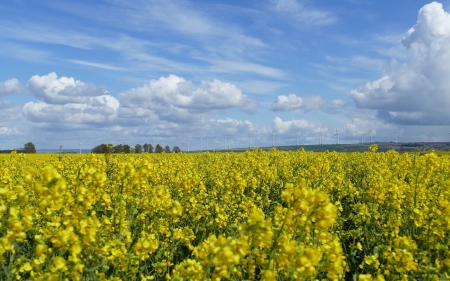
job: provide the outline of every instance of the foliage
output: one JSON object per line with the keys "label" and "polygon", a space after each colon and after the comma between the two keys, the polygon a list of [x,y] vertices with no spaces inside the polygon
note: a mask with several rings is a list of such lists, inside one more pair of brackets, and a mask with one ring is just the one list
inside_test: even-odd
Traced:
{"label": "foliage", "polygon": [[29,155],[15,152],[0,157],[0,280],[295,280],[448,280],[450,272],[450,155],[396,153],[392,151],[385,153],[331,153],[263,151],[255,150],[247,153],[149,154]]}
{"label": "foliage", "polygon": [[157,144],[155,149],[155,153],[162,153],[164,151],[162,146],[159,144]]}
{"label": "foliage", "polygon": [[105,144],[102,144],[97,146],[93,148],[92,148],[91,152],[94,153],[101,153],[106,154],[104,153],[109,153],[111,148],[109,145]]}
{"label": "foliage", "polygon": [[36,149],[34,144],[31,142],[29,142],[24,145],[24,147],[23,152],[26,153],[36,153]]}
{"label": "foliage", "polygon": [[136,144],[135,147],[135,153],[142,153],[142,145],[138,144]]}
{"label": "foliage", "polygon": [[173,152],[177,153],[181,152],[181,150],[178,146],[174,146],[172,150]]}

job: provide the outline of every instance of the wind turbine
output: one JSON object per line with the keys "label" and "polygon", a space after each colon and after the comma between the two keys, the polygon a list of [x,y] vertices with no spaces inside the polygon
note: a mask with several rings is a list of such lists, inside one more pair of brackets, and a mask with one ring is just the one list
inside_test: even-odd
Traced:
{"label": "wind turbine", "polygon": [[156,141],[157,137],[156,137],[152,139],[152,145],[155,150],[154,142]]}
{"label": "wind turbine", "polygon": [[424,142],[424,133],[425,132],[421,131],[421,141]]}
{"label": "wind turbine", "polygon": [[319,136],[319,144],[322,145],[322,136],[323,132],[321,131],[318,132]]}
{"label": "wind turbine", "polygon": [[201,153],[202,151],[202,137],[200,137],[201,147],[200,148]]}
{"label": "wind turbine", "polygon": [[337,130],[339,129],[336,129],[336,132],[334,136],[336,137],[336,144],[339,144],[339,136],[342,132],[341,133]]}
{"label": "wind turbine", "polygon": [[80,141],[79,145],[80,155],[81,153],[81,143]]}
{"label": "wind turbine", "polygon": [[215,153],[215,148],[214,144],[215,136],[212,137],[213,153],[214,151]]}
{"label": "wind turbine", "polygon": [[249,149],[251,149],[251,139],[252,135],[250,134],[248,135],[249,141]]}
{"label": "wind turbine", "polygon": [[304,133],[303,132],[301,133],[302,137],[302,145],[304,145]]}
{"label": "wind turbine", "polygon": [[371,132],[374,130],[370,130],[368,134],[370,138],[370,143],[372,143],[372,137]]}
{"label": "wind turbine", "polygon": [[396,143],[398,143],[398,131],[396,128],[395,132],[396,136]]}
{"label": "wind turbine", "polygon": [[177,147],[179,147],[179,137],[176,137],[177,143]]}
{"label": "wind turbine", "polygon": [[364,141],[364,130],[360,130],[361,138],[361,142],[363,145]]}
{"label": "wind turbine", "polygon": [[434,142],[434,138],[433,131],[429,132],[431,133],[432,141],[433,142]]}
{"label": "wind turbine", "polygon": [[272,147],[274,147],[274,132],[272,132]]}
{"label": "wind turbine", "polygon": [[208,151],[208,137],[206,137],[206,151]]}
{"label": "wind turbine", "polygon": [[300,131],[297,131],[295,132],[296,136],[296,146],[298,146],[298,132]]}
{"label": "wind turbine", "polygon": [[224,139],[224,151],[226,148],[226,141],[227,137],[225,134]]}
{"label": "wind turbine", "polygon": [[189,139],[192,137],[187,137],[187,152],[189,152]]}

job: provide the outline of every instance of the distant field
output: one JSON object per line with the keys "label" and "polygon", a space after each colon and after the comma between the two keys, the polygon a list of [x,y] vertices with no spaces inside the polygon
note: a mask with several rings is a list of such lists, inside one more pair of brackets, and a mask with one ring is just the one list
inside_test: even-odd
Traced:
{"label": "distant field", "polygon": [[[433,149],[436,151],[450,151],[450,142],[406,143],[394,143],[377,143],[378,147],[378,151],[386,151],[393,150],[401,152],[429,151],[429,150]],[[367,143],[368,144],[339,144],[307,145],[303,145],[295,146],[297,145],[285,146],[275,146],[276,150],[288,151],[292,151],[304,149],[306,151],[314,151],[318,152],[329,151],[345,152],[360,151],[367,151],[371,144]],[[221,149],[216,151],[223,152],[225,151],[230,152],[242,152],[255,149],[254,147],[250,149],[248,148],[233,148],[225,150]],[[258,149],[269,150],[273,147],[259,147]]]}

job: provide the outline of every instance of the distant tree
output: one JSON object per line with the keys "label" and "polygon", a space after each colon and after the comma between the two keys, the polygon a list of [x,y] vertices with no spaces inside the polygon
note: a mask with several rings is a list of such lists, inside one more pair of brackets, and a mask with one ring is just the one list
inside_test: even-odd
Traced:
{"label": "distant tree", "polygon": [[126,153],[130,153],[131,151],[131,147],[128,145],[126,143],[123,147],[123,152]]}
{"label": "distant tree", "polygon": [[135,153],[142,153],[142,145],[138,144],[136,144],[135,147]]}
{"label": "distant tree", "polygon": [[98,145],[90,150],[92,151],[90,152],[95,153],[101,153],[105,154],[110,152],[110,146],[106,144],[100,144],[102,145]]}
{"label": "distant tree", "polygon": [[149,148],[148,151],[149,153],[153,153],[154,152],[154,148],[152,144],[149,144]]}
{"label": "distant tree", "polygon": [[107,144],[101,144],[101,153],[104,153],[105,154],[110,152],[110,146]]}
{"label": "distant tree", "polygon": [[165,154],[166,153],[170,153],[171,151],[169,146],[167,144],[164,149]]}
{"label": "distant tree", "polygon": [[143,151],[145,152],[149,152],[149,144],[147,143],[146,142],[143,146]]}
{"label": "distant tree", "polygon": [[157,144],[155,149],[155,153],[162,153],[163,151],[163,147],[159,144]]}
{"label": "distant tree", "polygon": [[182,151],[181,150],[178,146],[174,146],[172,150],[172,152],[178,153]]}
{"label": "distant tree", "polygon": [[36,149],[34,144],[31,142],[29,142],[24,145],[24,147],[23,152],[26,153],[36,153]]}
{"label": "distant tree", "polygon": [[91,153],[102,153],[100,152],[101,150],[101,145],[99,145],[95,146],[95,147],[91,149]]}
{"label": "distant tree", "polygon": [[135,148],[131,148],[131,153],[135,154],[133,153],[135,153]]}
{"label": "distant tree", "polygon": [[116,153],[122,153],[124,150],[124,148],[122,144],[121,144],[114,146],[113,152]]}

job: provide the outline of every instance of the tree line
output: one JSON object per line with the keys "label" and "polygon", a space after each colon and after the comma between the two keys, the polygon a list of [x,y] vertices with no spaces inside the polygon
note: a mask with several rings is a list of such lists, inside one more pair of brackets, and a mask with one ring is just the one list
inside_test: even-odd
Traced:
{"label": "tree line", "polygon": [[36,149],[34,144],[31,142],[29,142],[23,145],[25,146],[22,148],[11,150],[0,150],[0,153],[10,153],[14,151],[22,153],[36,153]]}
{"label": "tree line", "polygon": [[152,144],[145,143],[144,145],[136,144],[134,148],[131,147],[127,144],[123,144],[125,145],[119,144],[114,146],[111,142],[107,144],[101,144],[94,147],[91,151],[93,153],[150,153],[168,153],[173,152],[177,153],[182,151],[178,146],[174,146],[172,151],[169,146],[162,147],[159,143],[154,148]]}

